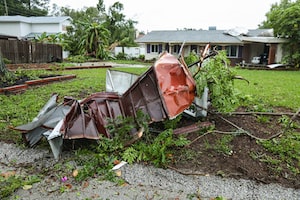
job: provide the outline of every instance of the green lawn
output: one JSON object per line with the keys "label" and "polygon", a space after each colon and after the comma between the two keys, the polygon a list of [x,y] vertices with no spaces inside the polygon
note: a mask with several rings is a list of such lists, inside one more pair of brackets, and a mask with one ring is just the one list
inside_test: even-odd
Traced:
{"label": "green lawn", "polygon": [[253,96],[254,99],[259,99],[272,106],[281,106],[291,108],[295,110],[300,109],[300,71],[281,71],[259,70],[252,70],[238,69],[237,74],[242,76],[248,80],[251,83],[249,84],[244,81],[238,80],[235,81],[235,86],[242,94],[249,95]]}

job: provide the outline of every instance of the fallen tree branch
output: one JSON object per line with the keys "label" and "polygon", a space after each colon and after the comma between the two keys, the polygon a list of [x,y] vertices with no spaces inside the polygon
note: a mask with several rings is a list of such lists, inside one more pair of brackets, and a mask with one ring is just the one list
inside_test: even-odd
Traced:
{"label": "fallen tree branch", "polygon": [[300,113],[300,109],[295,113],[294,114],[290,119],[289,122],[284,131],[285,132],[289,129],[290,129],[292,123],[296,118],[299,114]]}
{"label": "fallen tree branch", "polygon": [[292,123],[300,113],[300,109],[295,113],[294,113],[290,120],[288,124],[283,131],[279,131],[279,132],[273,135],[268,138],[260,138],[253,135],[247,131],[238,126],[230,121],[221,116],[219,116],[220,118],[236,128],[242,132],[246,134],[252,138],[259,140],[269,140],[279,136],[283,134],[289,129],[290,129],[290,127]]}
{"label": "fallen tree branch", "polygon": [[203,137],[210,133],[214,132],[213,131],[209,131],[199,136],[188,144],[184,146],[184,148],[188,148],[189,147],[198,140]]}
{"label": "fallen tree branch", "polygon": [[253,135],[247,131],[241,128],[235,124],[228,120],[223,117],[220,116],[221,119],[227,122],[236,128],[243,133],[244,133],[250,137],[256,139],[256,140],[260,140],[263,141],[272,139],[284,133],[282,132],[284,131],[280,131],[276,134],[268,138],[260,138],[256,136]]}
{"label": "fallen tree branch", "polygon": [[216,130],[212,130],[214,131],[209,131],[199,136],[192,141],[188,144],[184,146],[184,148],[188,148],[189,147],[198,140],[210,133],[214,133],[229,134],[234,134],[237,132],[228,132]]}
{"label": "fallen tree branch", "polygon": [[[294,113],[280,113],[264,112],[232,112],[228,114],[231,115],[263,115],[278,116],[286,115],[289,116],[293,116],[296,114]],[[296,116],[299,116],[299,112],[297,112]]]}
{"label": "fallen tree branch", "polygon": [[238,126],[232,122],[228,120],[221,116],[219,116],[220,118],[236,128],[243,133],[244,133],[251,137],[252,138],[259,140],[265,140],[267,139],[260,138],[253,135],[247,131]]}
{"label": "fallen tree branch", "polygon": [[[273,115],[293,115],[290,120],[287,126],[283,131],[279,131],[279,132],[267,138],[260,138],[252,134],[238,126],[232,122],[219,115],[220,118],[234,127],[239,131],[242,133],[244,133],[250,137],[255,139],[264,141],[265,140],[269,140],[279,136],[285,133],[290,127],[292,123],[300,113],[300,109],[295,113],[269,113],[251,112],[233,112],[236,114],[254,114]],[[227,132],[216,130],[212,130],[214,131],[209,131],[199,136],[192,141],[188,144],[184,146],[184,148],[188,148],[189,147],[198,140],[210,133],[216,133],[229,134],[233,134],[237,132]]]}
{"label": "fallen tree branch", "polygon": [[144,130],[144,129],[142,126],[138,131],[138,132],[134,134],[132,139],[128,141],[124,144],[124,147],[128,147],[130,146],[142,137]]}

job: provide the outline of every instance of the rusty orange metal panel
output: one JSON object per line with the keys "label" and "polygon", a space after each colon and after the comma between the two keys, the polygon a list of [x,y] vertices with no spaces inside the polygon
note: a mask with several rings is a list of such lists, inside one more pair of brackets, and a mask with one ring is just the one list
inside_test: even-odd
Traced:
{"label": "rusty orange metal panel", "polygon": [[119,116],[124,116],[124,114],[121,103],[120,98],[116,93],[106,92],[102,92],[93,94],[79,103],[78,101],[75,101],[72,106],[70,112],[65,116],[64,123],[61,129],[65,139],[87,138],[90,139],[100,139],[100,134],[102,134],[109,138],[111,137],[106,127],[108,123],[107,118],[114,119]]}
{"label": "rusty orange metal panel", "polygon": [[161,96],[158,88],[157,81],[153,67],[150,67],[146,72],[137,79],[134,83],[122,96],[122,102],[124,110],[125,116],[130,116],[137,117],[137,111],[140,110],[145,113],[149,115],[151,122],[156,122],[164,120],[168,117],[165,107],[164,103]]}
{"label": "rusty orange metal panel", "polygon": [[164,100],[168,114],[169,118],[174,118],[181,113],[192,104],[195,96],[195,82],[188,70],[186,66],[182,63],[174,56],[168,53],[164,53],[158,61],[154,65],[156,76],[158,81],[158,85]]}

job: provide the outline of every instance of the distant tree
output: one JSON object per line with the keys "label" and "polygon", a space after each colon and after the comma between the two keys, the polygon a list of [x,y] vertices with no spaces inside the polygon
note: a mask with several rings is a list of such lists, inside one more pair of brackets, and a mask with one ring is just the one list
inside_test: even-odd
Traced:
{"label": "distant tree", "polygon": [[56,4],[52,4],[51,14],[50,12],[49,15],[52,16],[61,16],[61,9],[60,11],[61,8]]}
{"label": "distant tree", "polygon": [[98,11],[102,13],[105,13],[105,8],[104,1],[102,0],[98,0],[97,7]]}
{"label": "distant tree", "polygon": [[134,43],[136,30],[134,26],[137,22],[132,20],[127,20],[126,21],[125,16],[122,12],[124,8],[123,4],[119,2],[115,2],[109,9],[108,13],[106,17],[106,22],[105,22],[107,29],[111,32],[111,36],[109,42],[111,44],[118,42],[121,46],[136,46],[135,41]]}
{"label": "distant tree", "polygon": [[283,0],[279,3],[272,4],[270,11],[266,15],[267,19],[261,24],[260,28],[273,28],[274,31],[274,35],[283,38],[285,38],[289,41],[285,44],[284,48],[288,54],[284,58],[285,62],[293,64],[296,68],[300,66],[300,8],[300,0],[293,1],[291,0]]}
{"label": "distant tree", "polygon": [[[94,31],[101,27],[102,31],[104,30],[102,25],[104,21],[103,13],[99,12],[97,8],[93,7],[85,8],[78,11],[64,7],[61,10],[62,14],[72,17],[72,26],[67,28],[67,33],[64,37],[66,45],[65,44],[66,50],[70,51],[71,55],[77,55],[88,54],[96,56],[96,55],[100,56],[98,55],[95,50],[94,55],[91,49],[95,49],[95,46],[89,46],[96,43],[94,42],[96,41],[90,42],[88,34],[92,35],[94,34],[90,34],[94,27]],[[98,48],[103,50],[101,54],[105,55],[103,51],[106,50],[104,46],[100,48],[99,45],[108,45],[107,42],[102,42],[108,39],[99,38],[97,33],[93,36],[93,38],[96,34],[97,40],[101,41],[97,47]]]}
{"label": "distant tree", "polygon": [[6,4],[2,3],[0,5],[0,15],[6,15],[13,16],[11,15],[31,16],[46,16],[48,13],[49,0],[6,0]]}
{"label": "distant tree", "polygon": [[90,55],[92,55],[98,58],[104,59],[108,57],[109,47],[117,45],[126,46],[136,46],[135,41],[134,43],[136,30],[134,26],[137,23],[134,21],[125,19],[125,15],[122,13],[123,9],[123,4],[117,2],[112,5],[106,14],[105,6],[102,0],[98,0],[96,7],[92,7],[84,8],[80,10],[76,10],[65,7],[60,8],[60,14],[66,16],[70,16],[72,19],[72,27],[68,27],[67,33],[64,37],[66,45],[65,44],[66,50],[70,51],[71,55],[79,55],[84,53]]}
{"label": "distant tree", "polygon": [[102,25],[104,24],[92,23],[93,24],[86,23],[85,26],[85,33],[82,38],[79,44],[80,44],[80,48],[82,53],[86,53],[91,56],[102,59],[106,59],[108,56],[107,49],[106,51],[108,44],[109,31]]}

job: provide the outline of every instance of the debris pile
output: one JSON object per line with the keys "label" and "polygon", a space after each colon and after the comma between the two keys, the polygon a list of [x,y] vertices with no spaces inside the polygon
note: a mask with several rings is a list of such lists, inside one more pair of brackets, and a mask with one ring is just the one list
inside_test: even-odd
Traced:
{"label": "debris pile", "polygon": [[195,96],[195,82],[188,68],[184,62],[180,62],[176,57],[168,53],[164,53],[147,71],[140,76],[133,75],[128,73],[108,70],[106,78],[106,92],[99,92],[91,95],[83,100],[79,100],[69,97],[65,97],[63,103],[57,104],[58,95],[54,94],[40,111],[38,115],[30,123],[16,127],[13,129],[21,131],[25,139],[32,148],[41,138],[46,137],[52,150],[55,159],[59,159],[61,152],[64,139],[77,139],[81,138],[94,139],[100,139],[100,134],[112,139],[112,137],[106,127],[109,119],[113,120],[120,116],[137,118],[137,112],[141,111],[150,117],[149,123],[156,122],[174,118],[186,110],[193,103]]}

